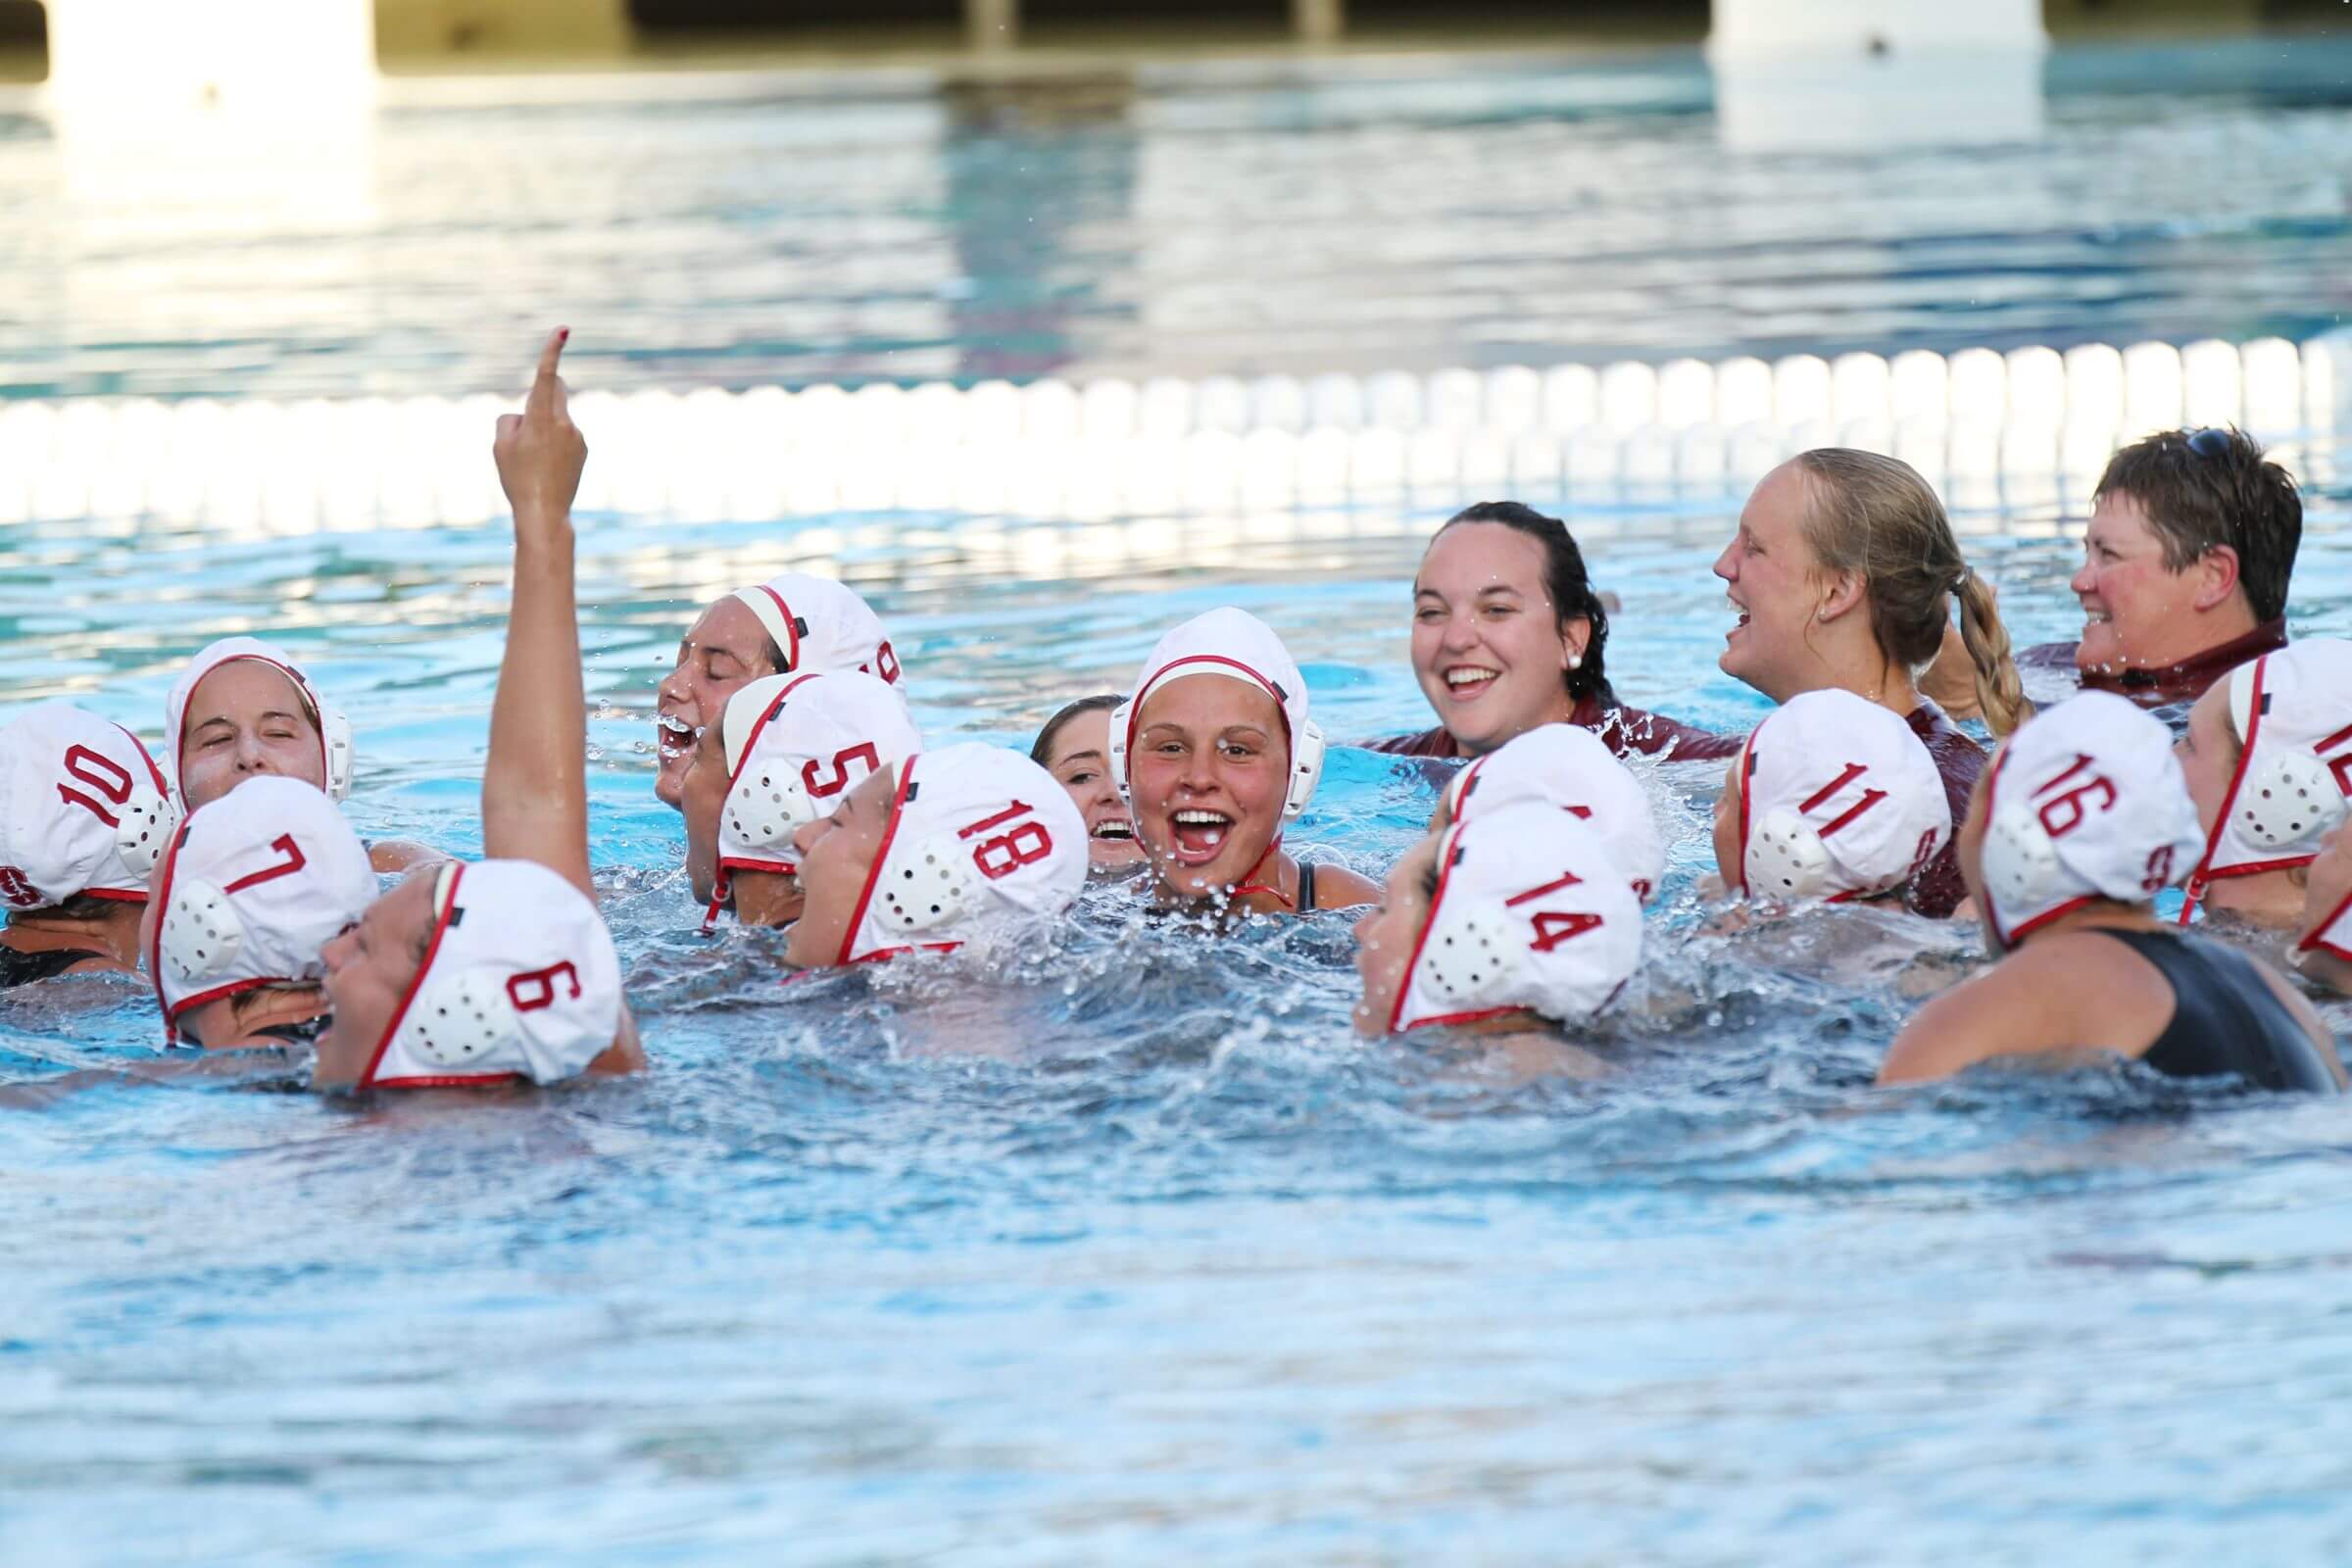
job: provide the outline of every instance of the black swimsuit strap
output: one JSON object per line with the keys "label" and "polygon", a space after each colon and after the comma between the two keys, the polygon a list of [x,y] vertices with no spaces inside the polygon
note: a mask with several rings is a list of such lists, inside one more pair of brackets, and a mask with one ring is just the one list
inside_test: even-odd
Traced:
{"label": "black swimsuit strap", "polygon": [[1315,867],[1312,863],[1301,862],[1298,871],[1298,895],[1296,912],[1303,914],[1315,910]]}

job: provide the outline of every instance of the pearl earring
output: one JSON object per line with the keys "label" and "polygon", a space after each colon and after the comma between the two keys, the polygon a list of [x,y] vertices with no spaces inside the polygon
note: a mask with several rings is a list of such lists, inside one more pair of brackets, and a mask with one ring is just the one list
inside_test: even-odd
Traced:
{"label": "pearl earring", "polygon": [[1581,653],[1572,653],[1567,660],[1567,667],[1572,670],[1581,668],[1582,661]]}

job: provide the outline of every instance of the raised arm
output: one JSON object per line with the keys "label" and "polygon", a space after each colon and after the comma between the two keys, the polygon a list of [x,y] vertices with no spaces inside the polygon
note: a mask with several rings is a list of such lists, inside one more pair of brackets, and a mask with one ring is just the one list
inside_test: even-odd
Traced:
{"label": "raised arm", "polygon": [[557,870],[594,899],[587,841],[583,674],[576,615],[571,510],[587,456],[586,442],[568,418],[565,387],[557,370],[569,329],[560,329],[547,339],[523,414],[499,416],[494,447],[495,464],[514,516],[514,587],[506,645],[496,690],[483,786],[482,818],[486,856],[534,860]]}

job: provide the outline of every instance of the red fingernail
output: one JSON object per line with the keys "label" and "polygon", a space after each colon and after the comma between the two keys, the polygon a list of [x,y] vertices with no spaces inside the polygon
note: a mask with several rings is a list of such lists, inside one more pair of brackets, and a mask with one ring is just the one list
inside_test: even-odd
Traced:
{"label": "red fingernail", "polygon": [[558,337],[560,342],[567,342],[569,333],[568,326],[559,328]]}

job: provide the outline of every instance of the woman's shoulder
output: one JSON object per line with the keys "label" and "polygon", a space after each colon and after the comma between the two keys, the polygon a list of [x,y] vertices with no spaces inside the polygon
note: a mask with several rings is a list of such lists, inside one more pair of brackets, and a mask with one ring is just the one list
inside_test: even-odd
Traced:
{"label": "woman's shoulder", "polygon": [[1368,878],[1344,866],[1326,863],[1314,866],[1314,909],[1318,911],[1361,906],[1379,902],[1382,890]]}

